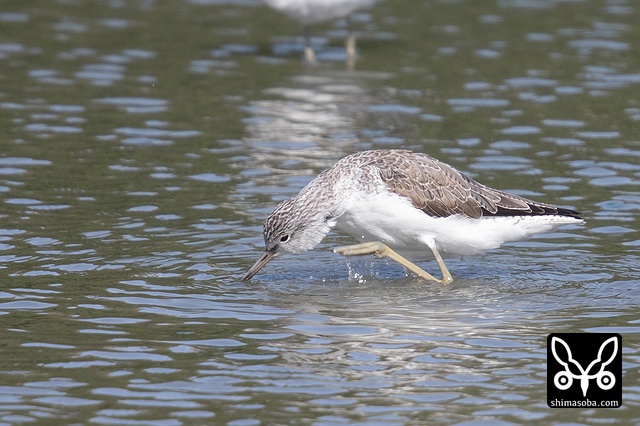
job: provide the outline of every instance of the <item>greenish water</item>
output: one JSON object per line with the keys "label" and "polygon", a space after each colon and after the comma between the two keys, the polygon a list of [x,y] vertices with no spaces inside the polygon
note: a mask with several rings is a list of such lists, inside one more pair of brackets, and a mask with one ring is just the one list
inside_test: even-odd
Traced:
{"label": "greenish water", "polygon": [[[337,21],[312,28],[319,64],[304,65],[299,25],[256,1],[111,1],[2,2],[0,21],[0,424],[270,425],[275,424],[635,424],[640,422],[640,365],[639,139],[640,106],[636,94],[640,82],[638,5],[631,1],[384,1],[354,16],[360,57],[350,70],[343,51],[344,23]],[[392,147],[426,152],[492,186],[584,211],[585,227],[570,227],[478,256],[447,261],[456,280],[450,288],[427,285],[407,276],[393,263],[371,259],[347,262],[330,249],[351,239],[333,234],[313,252],[276,259],[251,284],[237,281],[262,251],[261,223],[273,207],[343,156],[363,149]],[[616,409],[552,409],[546,406],[546,339],[549,332],[617,332],[623,336],[623,407]],[[423,262],[425,269],[435,271],[434,262]]]}

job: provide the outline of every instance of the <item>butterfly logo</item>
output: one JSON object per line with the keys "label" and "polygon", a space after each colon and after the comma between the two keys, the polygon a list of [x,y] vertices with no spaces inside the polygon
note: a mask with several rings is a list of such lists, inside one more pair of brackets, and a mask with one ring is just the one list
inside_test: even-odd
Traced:
{"label": "butterfly logo", "polygon": [[[554,385],[561,390],[565,390],[571,387],[574,379],[579,380],[583,395],[585,398],[589,387],[590,380],[595,379],[599,388],[603,390],[610,390],[616,383],[616,379],[613,373],[606,371],[606,367],[614,360],[619,350],[618,339],[614,336],[604,341],[601,345],[598,351],[597,358],[594,360],[585,368],[577,361],[573,357],[571,350],[566,342],[557,336],[553,336],[551,340],[551,347],[554,358],[565,369],[556,374],[554,378]],[[605,360],[602,359],[608,346],[611,346],[611,355]]]}

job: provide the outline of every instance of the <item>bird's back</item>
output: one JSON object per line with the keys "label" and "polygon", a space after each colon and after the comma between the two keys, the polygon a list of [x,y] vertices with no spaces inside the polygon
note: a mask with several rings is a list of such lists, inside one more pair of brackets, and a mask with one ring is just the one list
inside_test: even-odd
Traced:
{"label": "bird's back", "polygon": [[549,204],[537,202],[480,184],[447,164],[427,155],[404,150],[376,150],[361,152],[345,157],[321,177],[324,187],[327,181],[340,181],[333,198],[345,199],[336,226],[361,241],[381,241],[393,248],[405,253],[424,253],[424,243],[433,242],[444,254],[467,255],[498,247],[504,242],[520,240],[537,233],[551,231],[562,225],[584,223],[577,212]]}
{"label": "bird's back", "polygon": [[499,216],[565,216],[571,218],[580,219],[578,212],[550,204],[535,201],[481,184],[447,164],[428,155],[405,150],[391,150],[364,151],[345,157],[335,165],[334,169],[356,168],[362,170],[367,169],[371,172],[377,174],[391,192],[409,198],[415,207],[433,217],[447,217],[453,215],[460,215],[475,219]]}

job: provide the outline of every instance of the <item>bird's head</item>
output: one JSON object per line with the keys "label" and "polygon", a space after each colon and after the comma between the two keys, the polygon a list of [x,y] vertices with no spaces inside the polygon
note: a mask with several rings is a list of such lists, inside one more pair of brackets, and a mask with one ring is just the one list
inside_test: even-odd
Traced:
{"label": "bird's head", "polygon": [[320,243],[335,223],[332,215],[314,208],[315,206],[301,204],[299,199],[293,198],[279,204],[265,221],[263,232],[265,244],[265,252],[243,277],[242,281],[249,280],[270,261],[281,253],[297,253],[310,250]]}

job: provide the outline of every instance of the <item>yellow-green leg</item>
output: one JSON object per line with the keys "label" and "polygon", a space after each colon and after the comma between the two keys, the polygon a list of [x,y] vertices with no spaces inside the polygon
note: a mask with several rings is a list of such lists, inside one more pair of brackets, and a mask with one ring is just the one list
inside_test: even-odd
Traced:
{"label": "yellow-green leg", "polygon": [[316,62],[315,53],[312,46],[310,31],[308,25],[303,25],[303,34],[305,41],[305,48],[304,50],[305,60],[307,64],[315,64]]}
{"label": "yellow-green leg", "polygon": [[346,62],[348,70],[353,70],[355,66],[356,54],[356,40],[354,32],[353,34],[351,19],[350,17],[347,17],[347,36],[345,45],[346,49],[346,55],[347,59]]}
{"label": "yellow-green leg", "polygon": [[310,46],[305,46],[305,62],[312,65],[316,63],[315,54],[313,48]]}
{"label": "yellow-green leg", "polygon": [[368,242],[354,245],[335,248],[333,252],[347,256],[355,256],[372,254],[379,257],[387,257],[397,262],[413,273],[426,280],[447,284],[451,283],[453,279],[437,249],[435,247],[430,247],[439,266],[443,275],[443,279],[438,279],[425,271],[390,248],[386,245],[380,242]]}
{"label": "yellow-green leg", "polygon": [[351,17],[346,17],[347,25],[347,36],[345,45],[346,49],[346,52],[348,60],[354,60],[356,55],[356,40],[355,35],[352,29]]}

